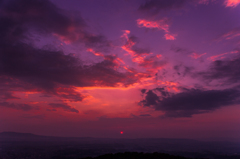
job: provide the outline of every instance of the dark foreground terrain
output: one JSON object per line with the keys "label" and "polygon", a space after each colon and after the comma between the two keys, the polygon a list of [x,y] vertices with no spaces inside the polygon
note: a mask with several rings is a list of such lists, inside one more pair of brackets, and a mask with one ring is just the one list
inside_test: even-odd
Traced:
{"label": "dark foreground terrain", "polygon": [[87,157],[94,157],[97,159],[111,158],[128,159],[128,158],[135,159],[153,157],[157,155],[167,155],[164,159],[167,157],[178,158],[175,156],[184,156],[181,158],[198,158],[221,159],[240,159],[240,143],[234,142],[208,142],[186,139],[166,139],[162,138],[132,139],[120,139],[98,138],[85,138],[63,137],[59,137],[41,136],[32,134],[8,132],[0,133],[0,159],[77,159]]}
{"label": "dark foreground terrain", "polygon": [[93,157],[93,158],[91,157],[83,158],[81,159],[191,159],[189,158],[179,156],[177,156],[161,153],[156,153],[158,152],[152,153],[146,153],[130,152],[126,152],[124,153],[108,154],[102,155],[97,157]]}

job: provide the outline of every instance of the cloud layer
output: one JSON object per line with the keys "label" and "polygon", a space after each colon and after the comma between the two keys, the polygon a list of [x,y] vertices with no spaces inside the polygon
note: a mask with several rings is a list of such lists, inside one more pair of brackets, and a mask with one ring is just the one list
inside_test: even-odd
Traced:
{"label": "cloud layer", "polygon": [[[164,116],[167,117],[192,117],[192,115],[197,114],[209,112],[220,108],[224,106],[227,106],[240,103],[239,99],[240,91],[236,89],[214,90],[207,90],[193,89],[187,90],[186,88],[184,92],[174,94],[170,94],[162,88],[158,88],[154,90],[150,90],[145,93],[146,95],[144,99],[140,103],[140,105],[147,107],[152,107],[156,110],[165,112]],[[162,93],[158,96],[157,94],[158,92]]]}

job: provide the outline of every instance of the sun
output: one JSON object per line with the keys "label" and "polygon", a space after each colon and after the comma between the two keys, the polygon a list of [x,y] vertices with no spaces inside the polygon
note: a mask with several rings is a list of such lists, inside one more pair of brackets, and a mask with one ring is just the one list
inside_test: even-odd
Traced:
{"label": "sun", "polygon": [[121,131],[120,134],[123,134],[123,131]]}

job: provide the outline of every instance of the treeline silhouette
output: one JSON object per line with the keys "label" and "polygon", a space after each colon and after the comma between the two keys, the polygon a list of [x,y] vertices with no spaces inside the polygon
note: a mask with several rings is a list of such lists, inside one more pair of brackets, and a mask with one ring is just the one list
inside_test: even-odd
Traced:
{"label": "treeline silhouette", "polygon": [[163,153],[156,153],[158,152],[150,153],[144,153],[140,152],[142,153],[134,152],[127,152],[123,153],[109,154],[102,155],[97,157],[93,157],[81,158],[82,159],[190,159],[192,158],[188,158],[179,156],[175,156]]}

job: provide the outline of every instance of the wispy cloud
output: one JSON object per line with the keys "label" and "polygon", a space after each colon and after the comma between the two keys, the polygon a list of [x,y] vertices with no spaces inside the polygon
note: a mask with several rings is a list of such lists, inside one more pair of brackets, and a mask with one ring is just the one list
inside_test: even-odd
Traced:
{"label": "wispy cloud", "polygon": [[206,53],[201,54],[193,53],[190,55],[188,55],[192,58],[197,59],[204,55],[208,54]]}
{"label": "wispy cloud", "polygon": [[234,51],[228,52],[217,55],[212,56],[207,59],[213,61],[224,59],[225,57],[225,55],[231,54],[235,54],[240,52],[236,50]]}
{"label": "wispy cloud", "polygon": [[165,39],[168,40],[174,40],[176,39],[176,35],[174,34],[170,34],[169,31],[169,20],[166,18],[163,19],[155,21],[150,21],[143,19],[138,19],[137,21],[138,27],[143,27],[147,28],[152,29],[164,30],[165,34]]}

